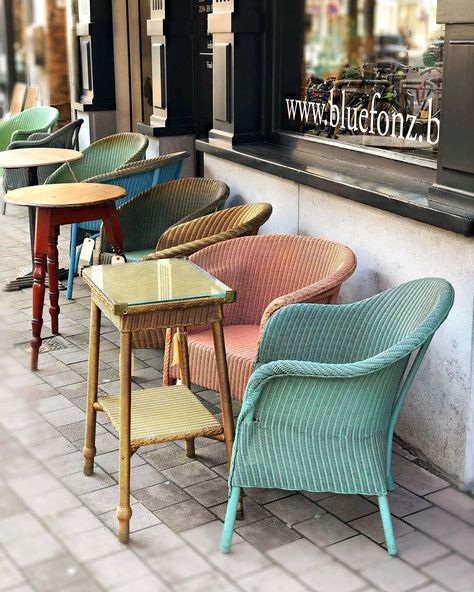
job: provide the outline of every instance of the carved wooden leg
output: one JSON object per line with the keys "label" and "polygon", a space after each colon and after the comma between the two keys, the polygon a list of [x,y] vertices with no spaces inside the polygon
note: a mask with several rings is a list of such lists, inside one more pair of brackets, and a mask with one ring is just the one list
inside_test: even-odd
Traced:
{"label": "carved wooden leg", "polygon": [[129,539],[129,523],[131,518],[132,512],[130,505],[130,468],[131,446],[131,334],[120,332],[120,422],[119,445],[119,502],[117,510],[117,516],[119,523],[118,536],[121,543],[127,543]]}
{"label": "carved wooden leg", "polygon": [[60,309],[58,304],[59,298],[58,275],[58,251],[57,246],[59,231],[59,226],[51,226],[49,236],[49,240],[47,261],[48,275],[49,297],[50,304],[49,311],[51,320],[52,334],[59,334],[58,320]]}
{"label": "carved wooden leg", "polygon": [[42,314],[44,302],[45,289],[46,256],[48,248],[50,213],[49,209],[38,209],[37,215],[35,239],[34,266],[34,282],[32,290],[32,337],[30,341],[31,349],[31,370],[37,370],[38,364],[39,350],[42,342],[41,333],[43,322]]}
{"label": "carved wooden leg", "polygon": [[[187,338],[187,332],[186,328],[181,326],[177,328],[179,348],[179,360],[180,378],[181,382],[189,388],[191,388],[188,345]],[[194,438],[186,439],[186,454],[188,458],[195,458],[195,445]]]}
{"label": "carved wooden leg", "polygon": [[123,235],[119,219],[114,202],[105,206],[105,212],[103,220],[105,233],[108,241],[111,246],[114,253],[125,258],[123,247]]}
{"label": "carved wooden leg", "polygon": [[96,452],[95,442],[96,430],[96,417],[97,413],[93,406],[97,402],[99,358],[100,335],[101,311],[92,300],[91,305],[90,336],[89,339],[89,358],[88,367],[87,390],[86,422],[85,433],[85,439],[83,451],[84,461],[84,474],[88,476],[92,475],[94,468],[94,459]]}

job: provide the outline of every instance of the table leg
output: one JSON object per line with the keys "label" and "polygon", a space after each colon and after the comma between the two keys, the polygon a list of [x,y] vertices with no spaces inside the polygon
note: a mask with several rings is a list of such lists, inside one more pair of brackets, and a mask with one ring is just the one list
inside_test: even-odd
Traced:
{"label": "table leg", "polygon": [[[179,326],[177,328],[177,332],[179,348],[179,361],[180,379],[183,384],[189,388],[191,388],[190,370],[189,361],[189,354],[187,336],[187,331],[185,327]],[[194,438],[186,439],[186,456],[189,458],[195,458],[195,442]]]}
{"label": "table leg", "polygon": [[131,344],[131,333],[120,332],[120,422],[119,445],[119,501],[117,509],[117,517],[119,522],[118,535],[120,543],[127,543],[129,539],[129,523],[131,518],[132,512],[130,505],[130,478],[131,444],[131,355],[132,351]]}
{"label": "table leg", "polygon": [[60,309],[58,303],[59,299],[58,276],[58,252],[57,245],[59,233],[59,226],[51,226],[50,230],[47,261],[49,297],[50,303],[49,311],[51,319],[52,334],[59,334],[58,320]]}
{"label": "table leg", "polygon": [[114,253],[125,258],[123,247],[123,235],[118,214],[114,202],[106,205],[106,211],[105,216],[103,219],[105,234],[109,243],[111,246]]}
{"label": "table leg", "polygon": [[31,347],[31,370],[37,370],[38,366],[38,362],[39,350],[42,342],[41,333],[43,322],[42,314],[44,302],[45,288],[46,256],[48,249],[48,239],[50,232],[50,221],[51,215],[49,209],[38,209],[35,241],[34,274],[34,281],[32,295],[32,337],[30,341]]}
{"label": "table leg", "polygon": [[85,431],[85,439],[83,451],[84,461],[84,474],[88,476],[92,475],[94,468],[94,460],[96,452],[95,442],[96,432],[96,418],[97,412],[93,406],[97,402],[98,386],[99,356],[100,342],[101,311],[95,303],[91,300],[91,310],[89,340],[89,356],[88,367],[87,390],[86,422]]}
{"label": "table leg", "polygon": [[[35,263],[34,260],[34,250],[35,234],[36,212],[36,208],[30,206],[28,209],[29,219],[30,241],[30,248],[32,264],[32,270],[34,270]],[[28,186],[36,186],[39,184],[38,175],[38,167],[28,167]]]}

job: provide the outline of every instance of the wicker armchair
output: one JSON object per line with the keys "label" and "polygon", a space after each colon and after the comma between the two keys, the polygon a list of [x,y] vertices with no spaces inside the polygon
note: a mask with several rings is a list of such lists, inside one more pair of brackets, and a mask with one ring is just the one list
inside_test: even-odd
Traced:
{"label": "wicker armchair", "polygon": [[[237,291],[237,302],[226,306],[224,312],[224,328],[231,393],[234,399],[241,400],[256,357],[260,335],[266,323],[274,312],[286,305],[299,302],[335,303],[341,284],[352,275],[356,267],[356,257],[349,248],[334,242],[312,237],[288,235],[263,235],[240,238],[216,244],[191,255],[190,259],[229,286]],[[213,390],[219,390],[215,366],[212,333],[208,327],[192,330],[188,337],[191,375],[192,383]],[[171,365],[171,332],[167,332],[163,373],[165,384],[172,384],[177,376],[177,368]]]}
{"label": "wicker armchair", "polygon": [[51,107],[35,107],[21,112],[4,120],[0,121],[0,151],[6,150],[11,142],[28,139],[31,134],[38,132],[48,132],[53,129],[59,116],[58,110]]}
{"label": "wicker armchair", "polygon": [[[127,195],[115,203],[117,207],[125,203],[143,191],[158,184],[178,178],[181,172],[183,160],[189,156],[189,152],[183,151],[136,162],[132,162],[124,165],[111,172],[89,178],[87,182],[110,184],[118,185],[126,189]],[[80,253],[76,247],[80,241],[79,233],[99,234],[102,223],[101,219],[72,225],[70,241],[70,261],[75,263],[69,265],[69,270],[67,294],[68,299],[72,299],[74,275],[77,271]]]}
{"label": "wicker armchair", "polygon": [[[124,248],[127,261],[137,261],[155,251],[163,233],[176,224],[180,224],[217,210],[223,206],[229,194],[229,188],[223,183],[214,179],[186,178],[158,185],[140,194],[120,207],[118,211],[121,225],[124,235]],[[111,262],[113,255],[102,229],[100,245],[99,263],[106,264]]]}
{"label": "wicker armchair", "polygon": [[238,206],[222,210],[170,228],[162,235],[158,243],[156,252],[143,258],[145,260],[152,260],[176,257],[187,257],[204,248],[223,241],[244,236],[256,235],[263,224],[268,220],[272,212],[272,206],[267,203],[257,203]]}
{"label": "wicker armchair", "polygon": [[362,302],[336,306],[300,304],[284,308],[271,317],[265,328],[259,347],[255,369],[248,383],[237,426],[229,478],[230,497],[221,545],[223,552],[229,551],[241,487],[258,487],[377,496],[389,555],[397,554],[387,494],[394,486],[391,465],[392,438],[399,413],[418,369],[434,334],[446,318],[453,304],[454,292],[449,282],[436,277],[413,281],[386,291]]}

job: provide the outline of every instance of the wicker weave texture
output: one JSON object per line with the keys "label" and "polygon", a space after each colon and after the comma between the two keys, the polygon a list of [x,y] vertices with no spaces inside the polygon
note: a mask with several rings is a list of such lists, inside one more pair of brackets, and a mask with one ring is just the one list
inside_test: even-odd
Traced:
{"label": "wicker weave texture", "polygon": [[51,107],[35,107],[21,112],[5,120],[0,121],[0,151],[6,150],[8,146],[12,141],[26,140],[32,133],[39,132],[48,132],[53,129],[59,116],[58,110]]}
{"label": "wicker weave texture", "polygon": [[[286,305],[299,302],[317,302],[326,303],[336,299],[341,283],[353,274],[356,266],[356,257],[349,248],[337,243],[317,238],[289,235],[264,235],[240,238],[216,244],[190,256],[194,262],[237,291],[237,302],[225,307],[224,325],[260,327],[249,334],[252,338],[253,352],[257,349],[258,337],[270,316],[276,311]],[[218,389],[209,333],[201,342],[195,341],[191,331],[189,338],[191,381],[209,389]],[[244,333],[235,344],[235,350],[227,345],[228,362],[232,397],[241,400],[255,359],[242,352],[252,351],[252,347],[244,348],[245,337]],[[164,376],[166,383],[177,374],[170,364],[170,344],[166,343],[165,352]]]}
{"label": "wicker weave texture", "polygon": [[[229,481],[230,486],[258,487],[373,495],[385,495],[390,477],[390,452],[394,426],[404,400],[431,338],[448,314],[453,302],[454,292],[449,283],[436,277],[410,282],[364,301],[349,305],[327,306],[304,304],[289,306],[277,312],[266,325],[258,352],[256,368],[249,381],[238,421]],[[419,348],[418,355],[410,366],[410,354]]]}
{"label": "wicker weave texture", "polygon": [[[196,178],[187,178],[157,185],[143,192],[120,207],[118,211],[121,225],[124,235],[124,251],[132,260],[134,251],[153,252],[162,234],[173,225],[184,222],[217,210],[224,204],[229,194],[229,188],[223,183],[217,180]],[[100,263],[110,263],[112,255],[111,249],[102,230],[101,235],[101,250]]]}

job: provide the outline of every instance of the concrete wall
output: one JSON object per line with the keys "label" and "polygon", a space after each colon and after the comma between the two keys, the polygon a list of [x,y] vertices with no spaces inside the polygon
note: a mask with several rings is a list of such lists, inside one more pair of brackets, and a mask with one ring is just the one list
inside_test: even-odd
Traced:
{"label": "concrete wall", "polygon": [[205,176],[222,179],[231,187],[230,206],[245,202],[268,201],[274,206],[273,215],[261,231],[267,233],[295,233],[332,239],[350,246],[358,256],[358,267],[353,277],[346,282],[341,291],[341,301],[348,302],[365,298],[383,290],[415,278],[437,276],[449,279],[456,291],[456,300],[450,315],[435,337],[412,388],[398,423],[397,432],[402,439],[412,445],[432,463],[458,483],[468,485],[474,483],[473,434],[474,420],[473,407],[474,395],[472,367],[473,349],[474,240],[467,238],[292,182],[205,154]]}

